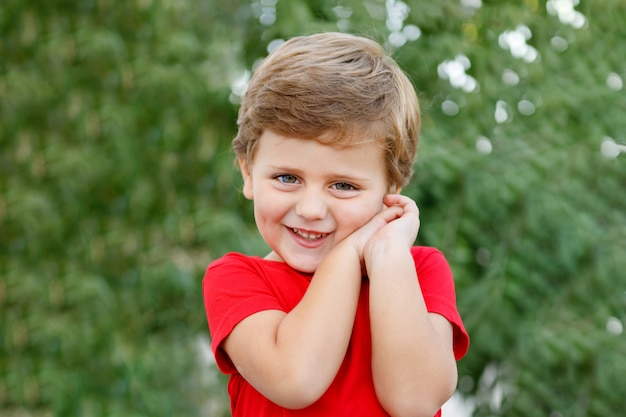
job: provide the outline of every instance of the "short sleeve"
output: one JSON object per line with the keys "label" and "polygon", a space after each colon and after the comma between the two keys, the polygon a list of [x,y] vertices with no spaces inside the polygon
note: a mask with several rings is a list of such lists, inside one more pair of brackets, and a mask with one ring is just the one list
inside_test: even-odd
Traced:
{"label": "short sleeve", "polygon": [[228,254],[208,266],[202,284],[205,309],[212,341],[211,345],[217,364],[221,371],[228,374],[236,371],[230,360],[220,347],[221,343],[241,320],[259,311],[282,308],[267,281],[262,270],[251,259],[238,254]]}
{"label": "short sleeve", "polygon": [[456,295],[453,277],[451,269],[443,254],[434,247],[412,247],[412,252],[420,285],[427,309],[430,312],[439,314],[446,318],[453,326],[453,345],[455,357],[459,361],[466,353],[469,346],[469,337],[456,306]]}

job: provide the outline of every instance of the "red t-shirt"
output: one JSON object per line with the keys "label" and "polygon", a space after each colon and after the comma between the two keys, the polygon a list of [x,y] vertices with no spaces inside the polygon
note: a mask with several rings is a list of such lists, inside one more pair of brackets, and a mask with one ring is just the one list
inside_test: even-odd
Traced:
{"label": "red t-shirt", "polygon": [[[212,339],[212,348],[219,369],[230,376],[228,387],[233,417],[302,417],[306,416],[361,417],[389,416],[380,405],[375,394],[371,369],[371,340],[368,295],[370,281],[363,279],[351,340],[344,360],[332,384],[319,400],[309,407],[299,410],[285,409],[266,399],[241,376],[220,346],[222,342],[241,320],[259,311],[274,310],[290,311],[299,303],[308,287],[313,274],[304,274],[294,270],[285,263],[265,260],[236,253],[230,253],[208,265],[203,282],[203,292],[206,312]],[[469,339],[456,307],[456,299],[452,274],[448,264],[441,252],[431,247],[412,247],[412,252],[420,285],[428,311],[440,314],[452,323],[454,331],[454,353],[457,360],[464,356],[468,347]]]}

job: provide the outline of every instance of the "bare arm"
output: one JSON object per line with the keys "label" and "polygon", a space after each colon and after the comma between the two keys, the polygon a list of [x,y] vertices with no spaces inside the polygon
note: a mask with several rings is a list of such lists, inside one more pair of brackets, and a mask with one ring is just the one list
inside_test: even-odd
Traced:
{"label": "bare arm", "polygon": [[385,409],[394,417],[411,416],[432,416],[453,393],[457,380],[457,371],[452,345],[452,325],[442,316],[427,312],[417,277],[410,249],[419,228],[419,213],[413,201],[403,196],[389,196],[385,204],[395,204],[403,207],[403,214],[380,230],[370,241],[365,251],[365,260],[370,282],[370,312],[372,336],[372,367],[376,392],[379,400]]}
{"label": "bare arm", "polygon": [[361,268],[362,248],[373,234],[399,213],[397,208],[387,208],[377,215],[366,225],[337,245],[325,258],[317,270],[301,302],[289,313],[273,310],[260,312],[250,316],[239,323],[225,340],[222,346],[242,376],[268,399],[286,408],[304,408],[319,399],[333,381],[344,358],[351,335],[361,284]]}

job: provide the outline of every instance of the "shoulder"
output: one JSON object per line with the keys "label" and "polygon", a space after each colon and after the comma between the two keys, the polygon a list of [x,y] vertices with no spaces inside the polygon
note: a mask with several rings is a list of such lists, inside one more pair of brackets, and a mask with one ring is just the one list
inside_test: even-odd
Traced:
{"label": "shoulder", "polygon": [[207,268],[203,280],[203,286],[205,290],[222,291],[228,286],[236,285],[246,279],[252,279],[263,275],[262,269],[260,265],[260,258],[232,252],[212,261]]}
{"label": "shoulder", "polygon": [[231,252],[211,262],[206,269],[203,282],[205,286],[242,285],[247,285],[254,281],[264,282],[269,285],[279,277],[296,275],[299,274],[285,263],[276,261],[267,260],[258,256],[252,256],[234,252]]}
{"label": "shoulder", "polygon": [[414,246],[411,248],[411,252],[414,258],[426,258],[432,255],[439,256],[443,256],[442,252],[438,249],[434,247],[426,246]]}
{"label": "shoulder", "polygon": [[228,276],[240,273],[248,273],[252,272],[256,274],[260,274],[264,268],[265,260],[257,256],[251,256],[235,252],[231,252],[211,262],[206,269],[205,280],[211,277]]}
{"label": "shoulder", "polygon": [[230,252],[215,260],[210,263],[207,269],[213,269],[226,267],[234,265],[253,265],[258,263],[261,259],[261,258],[254,256],[245,255],[240,253],[234,252]]}
{"label": "shoulder", "polygon": [[449,268],[448,262],[442,252],[438,249],[433,247],[425,246],[413,246],[411,249],[411,253],[417,269],[428,267],[440,267]]}
{"label": "shoulder", "polygon": [[422,246],[415,246],[411,248],[411,253],[414,261],[418,279],[422,288],[424,295],[441,295],[446,294],[447,297],[454,298],[454,282],[452,272],[448,262],[442,252],[434,247]]}

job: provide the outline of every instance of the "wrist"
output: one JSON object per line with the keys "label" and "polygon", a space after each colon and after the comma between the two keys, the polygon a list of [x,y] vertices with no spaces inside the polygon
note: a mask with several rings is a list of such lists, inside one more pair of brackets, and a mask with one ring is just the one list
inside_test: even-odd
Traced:
{"label": "wrist", "polygon": [[403,258],[410,253],[410,247],[408,247],[403,243],[396,240],[375,240],[377,241],[370,242],[365,249],[363,257],[366,266],[368,270],[373,266],[382,262],[392,264]]}
{"label": "wrist", "polygon": [[359,246],[357,241],[348,237],[342,241],[337,244],[331,251],[331,253],[342,258],[343,259],[348,262],[358,262],[360,265],[363,261],[363,250]]}

